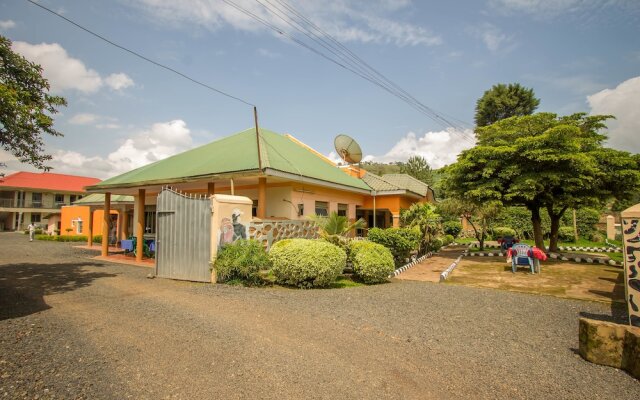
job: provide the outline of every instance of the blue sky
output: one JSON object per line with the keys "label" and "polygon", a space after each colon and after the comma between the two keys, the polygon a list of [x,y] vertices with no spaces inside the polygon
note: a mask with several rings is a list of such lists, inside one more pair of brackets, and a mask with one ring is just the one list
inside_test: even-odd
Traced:
{"label": "blue sky", "polygon": [[[330,155],[336,134],[349,134],[358,140],[368,158],[381,161],[403,160],[414,154],[423,155],[435,167],[452,162],[461,150],[471,146],[472,128],[475,101],[494,84],[516,82],[533,89],[542,102],[538,111],[610,113],[618,118],[609,129],[610,146],[639,153],[640,62],[640,0],[501,0],[440,2],[400,0],[336,1],[287,0],[290,4],[424,104],[457,123],[453,126],[435,122],[390,94],[266,28],[220,0],[176,1],[172,0],[88,1],[40,0],[42,4],[121,45],[258,106],[260,126],[282,133],[289,133],[323,153]],[[66,135],[62,138],[46,138],[48,151],[54,155],[54,171],[105,178],[253,126],[253,108],[196,85],[107,44],[24,0],[14,0],[0,4],[0,33],[12,39],[14,50],[41,64],[54,92],[67,98],[69,105],[56,116],[56,127]],[[277,0],[230,0],[288,31],[292,30],[260,4],[278,5]],[[0,155],[10,170],[29,170],[5,153]]]}

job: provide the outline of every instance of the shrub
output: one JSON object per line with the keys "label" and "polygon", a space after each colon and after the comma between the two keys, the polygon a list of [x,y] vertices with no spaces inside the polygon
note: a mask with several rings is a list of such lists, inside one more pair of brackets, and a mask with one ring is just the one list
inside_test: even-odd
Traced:
{"label": "shrub", "polygon": [[79,235],[75,236],[71,235],[47,235],[43,234],[41,235],[37,235],[34,237],[38,240],[50,241],[65,242],[86,242],[88,238],[85,236]]}
{"label": "shrub", "polygon": [[443,245],[443,240],[440,238],[433,238],[429,244],[428,242],[427,249],[429,251],[436,252],[440,250],[440,249]]}
{"label": "shrub", "polygon": [[272,271],[278,283],[296,286],[304,288],[329,286],[343,270],[346,265],[346,252],[340,248],[325,241],[304,239],[287,239],[275,243],[271,248],[269,256],[273,266]]}
{"label": "shrub", "polygon": [[256,283],[260,281],[259,272],[262,269],[267,269],[271,266],[268,256],[261,243],[254,240],[238,240],[224,246],[213,263],[217,277],[221,282],[237,279],[250,283]]}
{"label": "shrub", "polygon": [[420,235],[419,231],[408,228],[391,228],[387,229],[373,228],[369,230],[367,237],[370,241],[384,246],[390,250],[396,263],[399,264],[403,263],[405,259],[409,257],[410,252],[417,249],[421,235]]}
{"label": "shrub", "polygon": [[493,231],[493,236],[496,240],[498,238],[511,237],[516,237],[516,231],[513,229],[509,227],[495,227],[491,230]]}
{"label": "shrub", "polygon": [[455,239],[452,235],[448,234],[441,237],[441,238],[443,242],[443,246],[446,246],[454,242],[455,240]]}
{"label": "shrub", "polygon": [[590,235],[590,241],[598,243],[604,243],[604,235],[600,232],[595,232]]}
{"label": "shrub", "polygon": [[458,221],[448,221],[443,223],[442,227],[445,234],[450,235],[455,239],[459,235],[462,230],[462,224]]}
{"label": "shrub", "polygon": [[360,279],[366,283],[371,284],[384,282],[389,275],[393,273],[395,265],[393,256],[388,248],[379,244],[368,241],[353,241],[349,247],[350,259],[352,263],[354,272]]}
{"label": "shrub", "polygon": [[573,227],[568,227],[564,226],[566,227],[560,227],[558,231],[558,239],[563,242],[572,242],[575,240],[574,231]]}

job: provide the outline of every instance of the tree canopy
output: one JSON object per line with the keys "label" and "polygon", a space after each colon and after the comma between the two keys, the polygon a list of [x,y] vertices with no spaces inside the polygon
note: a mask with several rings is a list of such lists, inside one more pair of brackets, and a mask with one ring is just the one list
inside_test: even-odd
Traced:
{"label": "tree canopy", "polygon": [[0,35],[0,146],[17,158],[21,162],[30,164],[40,169],[49,170],[45,163],[52,158],[44,152],[44,142],[42,137],[44,133],[54,136],[63,135],[54,129],[51,115],[57,113],[57,107],[66,106],[66,101],[63,97],[48,95],[49,83],[42,75],[42,68],[37,64],[30,62],[20,55],[12,51],[10,40]]}
{"label": "tree canopy", "polygon": [[429,185],[429,186],[433,186],[433,178],[432,171],[428,163],[424,157],[418,156],[410,156],[406,163],[400,163],[400,172],[407,174]]}
{"label": "tree canopy", "polygon": [[531,115],[537,108],[540,102],[535,96],[533,89],[526,88],[517,83],[507,84],[496,84],[490,89],[484,92],[483,96],[477,100],[475,114],[475,122],[478,127],[486,126],[503,119],[515,116]]}
{"label": "tree canopy", "polygon": [[612,198],[628,199],[640,183],[640,165],[637,158],[626,152],[602,147],[606,136],[600,133],[610,116],[588,116],[582,112],[561,118],[551,113],[539,113],[534,115],[509,118],[476,130],[478,141],[476,147],[462,152],[456,163],[447,168],[448,175],[445,184],[447,192],[455,197],[476,203],[499,202],[505,205],[525,206],[531,214],[536,246],[543,248],[544,244],[542,235],[540,210],[546,210],[551,220],[550,239],[550,249],[555,250],[557,246],[557,236],[561,217],[567,209],[586,206],[599,207]]}

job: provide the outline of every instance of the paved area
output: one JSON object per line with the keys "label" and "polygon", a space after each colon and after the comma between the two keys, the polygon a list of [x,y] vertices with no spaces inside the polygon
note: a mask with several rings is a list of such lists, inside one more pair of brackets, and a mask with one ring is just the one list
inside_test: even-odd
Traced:
{"label": "paved area", "polygon": [[577,354],[577,319],[580,315],[618,321],[624,316],[602,304],[467,287],[398,280],[383,285],[329,290],[304,290],[231,287],[146,278],[149,268],[109,263],[90,259],[91,254],[65,243],[32,242],[20,234],[0,233],[0,398],[57,399],[277,399],[446,399],[450,398],[529,399],[640,398],[640,384],[625,372],[584,362]]}

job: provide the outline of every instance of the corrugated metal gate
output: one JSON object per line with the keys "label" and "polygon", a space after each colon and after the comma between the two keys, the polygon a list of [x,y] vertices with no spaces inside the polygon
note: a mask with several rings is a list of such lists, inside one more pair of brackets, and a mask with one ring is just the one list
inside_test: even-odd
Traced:
{"label": "corrugated metal gate", "polygon": [[156,273],[158,277],[192,281],[210,282],[211,278],[210,266],[211,248],[211,216],[212,212],[210,199],[203,196],[192,197],[176,192],[169,188],[164,188],[158,196],[157,207]]}

